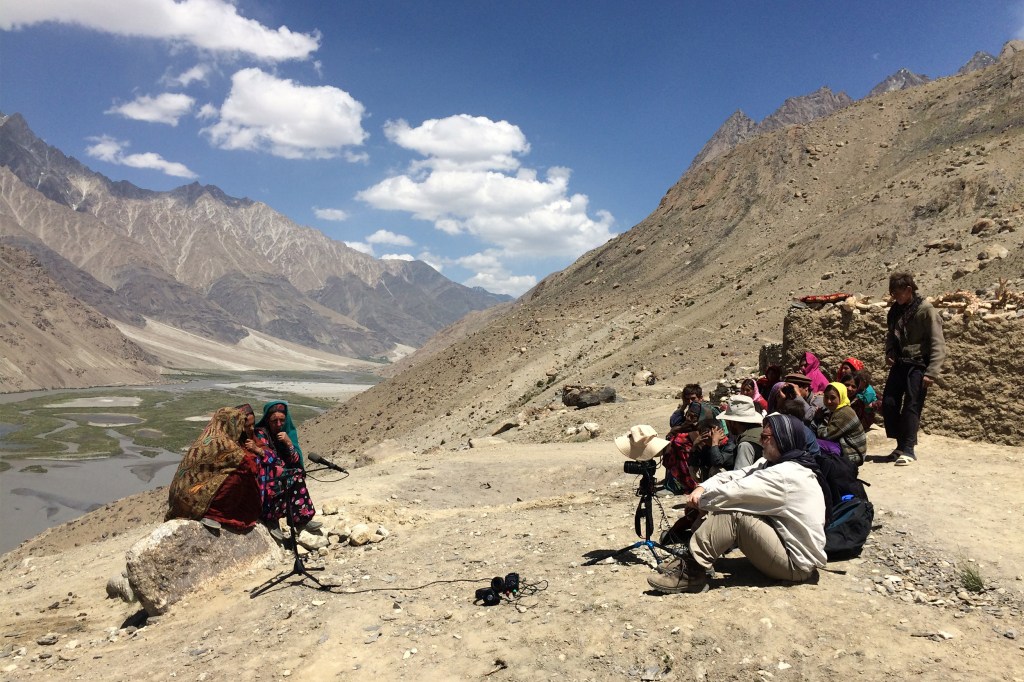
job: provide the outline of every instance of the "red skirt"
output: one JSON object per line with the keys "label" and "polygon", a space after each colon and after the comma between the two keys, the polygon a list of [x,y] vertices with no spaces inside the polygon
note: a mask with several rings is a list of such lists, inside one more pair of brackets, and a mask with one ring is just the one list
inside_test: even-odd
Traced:
{"label": "red skirt", "polygon": [[205,517],[218,521],[224,526],[234,530],[247,530],[256,525],[260,515],[262,503],[257,480],[257,465],[253,456],[246,456],[237,471],[228,475],[211,502]]}

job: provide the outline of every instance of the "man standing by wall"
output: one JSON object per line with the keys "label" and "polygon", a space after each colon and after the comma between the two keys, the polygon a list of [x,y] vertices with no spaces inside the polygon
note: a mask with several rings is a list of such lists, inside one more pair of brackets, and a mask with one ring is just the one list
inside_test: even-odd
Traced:
{"label": "man standing by wall", "polygon": [[916,461],[915,447],[921,414],[928,388],[939,378],[946,351],[941,319],[936,310],[917,293],[917,286],[911,273],[897,272],[890,275],[889,290],[894,302],[888,313],[885,349],[886,363],[890,368],[883,396],[883,413],[886,435],[896,440],[896,447],[888,458],[898,466],[906,466]]}

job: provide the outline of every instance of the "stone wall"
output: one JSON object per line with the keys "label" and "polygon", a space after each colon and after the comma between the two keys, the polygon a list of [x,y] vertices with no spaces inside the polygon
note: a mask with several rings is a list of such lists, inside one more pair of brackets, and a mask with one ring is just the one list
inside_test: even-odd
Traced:
{"label": "stone wall", "polygon": [[[1016,347],[1024,338],[1024,310],[972,309],[941,302],[937,304],[944,321],[944,335],[947,345],[947,358],[943,367],[944,387],[930,388],[922,418],[922,431],[978,441],[1018,445],[1024,435],[1024,398],[1020,394],[1021,379],[1024,375],[1024,352]],[[842,360],[850,356],[858,357],[873,376],[872,383],[881,398],[887,374],[884,359],[887,307],[882,304],[847,303],[826,305],[816,309],[791,307],[785,318],[783,333],[784,368],[799,364],[804,351],[815,352],[829,376],[833,376]]]}

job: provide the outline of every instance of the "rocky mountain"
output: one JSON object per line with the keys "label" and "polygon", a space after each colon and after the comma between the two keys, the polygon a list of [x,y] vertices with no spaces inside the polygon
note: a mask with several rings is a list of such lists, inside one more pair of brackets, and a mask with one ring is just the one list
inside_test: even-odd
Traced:
{"label": "rocky mountain", "polygon": [[738,145],[757,134],[757,122],[738,109],[718,128],[691,163],[691,168],[697,166],[706,161],[726,153]]}
{"label": "rocky mountain", "polygon": [[894,91],[907,89],[921,85],[930,81],[927,76],[915,73],[905,68],[901,68],[896,72],[890,75],[871,89],[866,97],[873,97]]}
{"label": "rocky mountain", "polygon": [[827,87],[822,87],[816,91],[799,97],[788,98],[778,109],[758,124],[758,132],[766,132],[779,129],[790,125],[807,123],[813,120],[827,116],[851,104],[853,100],[844,92],[834,93]]}
{"label": "rocky mountain", "polygon": [[[106,316],[71,295],[50,277],[40,260],[27,251],[7,243],[0,243],[0,279],[3,283],[4,294],[0,299],[0,392],[20,391],[42,388],[61,388],[124,384],[139,384],[153,382],[158,376],[153,357],[121,334],[109,321]],[[86,282],[86,286],[96,287],[95,283]]]}
{"label": "rocky mountain", "polygon": [[756,122],[741,111],[734,112],[709,140],[694,159],[690,167],[692,169],[704,162],[722,155],[741,143],[758,135],[790,125],[806,123],[810,121],[830,114],[850,104],[853,100],[844,92],[834,93],[827,87],[823,87],[816,91],[802,96],[787,99],[777,110],[760,122]]}
{"label": "rocky mountain", "polygon": [[[422,263],[374,259],[294,222],[260,202],[228,196],[217,187],[195,183],[167,192],[156,192],[106,178],[37,138],[19,114],[0,119],[0,187],[4,200],[0,212],[10,217],[5,234],[38,241],[106,286],[131,306],[131,312],[230,343],[246,336],[245,326],[319,349],[354,356],[382,356],[397,344],[419,345],[434,332],[465,314],[510,299],[454,283]],[[274,289],[234,296],[249,287]]]}
{"label": "rocky mountain", "polygon": [[957,75],[962,75],[985,68],[996,63],[997,59],[985,51],[979,51],[974,54],[970,60],[966,63],[957,71]]}
{"label": "rocky mountain", "polygon": [[[685,383],[699,381],[709,390],[718,378],[756,371],[761,345],[781,339],[783,315],[793,297],[840,291],[881,298],[889,272],[906,268],[915,273],[924,294],[1022,285],[1024,250],[1024,53],[1015,51],[988,68],[887,94],[884,108],[870,100],[858,101],[824,118],[767,132],[686,172],[647,219],[543,281],[500,315],[306,426],[303,446],[343,458],[390,439],[413,450],[463,448],[469,439],[502,431],[501,438],[518,443],[578,440],[582,422],[614,422],[618,404],[562,412],[559,392],[566,383],[615,387],[621,400],[673,396]],[[633,386],[632,376],[643,369],[654,373],[655,386]],[[650,422],[667,427],[668,414],[650,414]]]}

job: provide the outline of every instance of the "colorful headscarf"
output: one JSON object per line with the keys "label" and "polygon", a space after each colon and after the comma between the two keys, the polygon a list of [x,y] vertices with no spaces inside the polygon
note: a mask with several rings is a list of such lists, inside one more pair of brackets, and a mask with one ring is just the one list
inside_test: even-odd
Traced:
{"label": "colorful headscarf", "polygon": [[767,400],[767,411],[770,413],[777,412],[780,406],[782,394],[781,395],[782,388],[786,385],[785,382],[780,381],[773,385],[769,393]]}
{"label": "colorful headscarf", "polygon": [[854,357],[848,357],[841,362],[837,375],[838,376],[842,375],[842,365],[844,364],[849,365],[852,370],[851,374],[859,371],[863,369],[865,363]]}
{"label": "colorful headscarf", "polygon": [[760,399],[765,399],[762,395],[759,390],[758,384],[756,380],[748,377],[741,382],[741,388],[749,383],[753,385],[754,395],[750,397],[756,403]]}
{"label": "colorful headscarf", "polygon": [[840,401],[835,409],[836,411],[842,407],[850,405],[847,388],[844,383],[836,382],[832,382],[827,385],[834,389],[839,394]]}
{"label": "colorful headscarf", "polygon": [[829,382],[820,369],[820,362],[816,356],[810,352],[805,352],[804,357],[804,363],[802,369],[802,373],[810,379],[812,392],[817,393],[823,392]]}
{"label": "colorful headscarf", "polygon": [[296,428],[292,420],[288,407],[288,402],[281,400],[273,400],[264,404],[263,409],[263,418],[258,422],[257,426],[264,429],[270,434],[269,423],[269,418],[272,413],[277,412],[282,412],[285,416],[285,423],[283,429],[288,436],[299,458],[299,466],[304,467],[303,455],[300,447]]}
{"label": "colorful headscarf", "polygon": [[246,417],[239,409],[227,407],[218,409],[204,431],[193,443],[181,461],[169,488],[169,509],[165,518],[170,519],[176,518],[201,519],[206,513],[214,497],[228,476],[236,471],[247,454],[237,443],[243,431]]}

